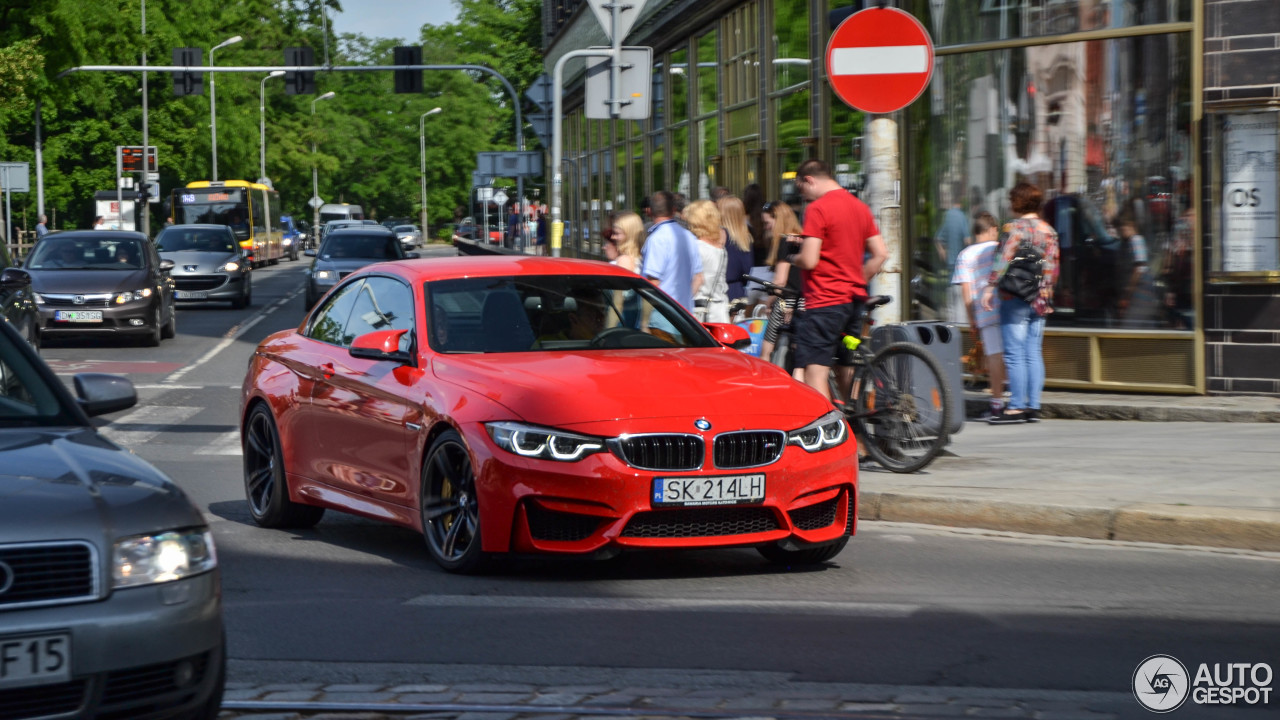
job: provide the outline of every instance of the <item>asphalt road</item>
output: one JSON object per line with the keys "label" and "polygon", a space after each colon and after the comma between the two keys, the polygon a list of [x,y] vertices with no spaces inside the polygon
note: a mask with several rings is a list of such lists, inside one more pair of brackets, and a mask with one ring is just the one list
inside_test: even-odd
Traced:
{"label": "asphalt road", "polygon": [[139,387],[140,405],[108,418],[107,433],[172,476],[206,512],[217,538],[223,574],[233,682],[395,682],[425,674],[488,682],[580,667],[627,676],[717,672],[749,677],[780,676],[797,681],[1127,692],[1135,666],[1150,654],[1171,654],[1187,663],[1280,662],[1280,557],[1255,554],[1051,539],[868,523],[840,556],[825,567],[802,571],[773,567],[750,550],[639,554],[602,562],[517,559],[501,562],[485,577],[453,577],[435,568],[415,534],[332,512],[313,531],[268,531],[253,526],[244,503],[237,429],[238,391],[253,345],[272,331],[296,326],[303,315],[301,291],[304,261],[255,271],[254,306],[239,312],[220,306],[181,308],[178,338],[153,349],[98,341],[58,340],[43,351],[60,373],[96,369],[127,374]]}

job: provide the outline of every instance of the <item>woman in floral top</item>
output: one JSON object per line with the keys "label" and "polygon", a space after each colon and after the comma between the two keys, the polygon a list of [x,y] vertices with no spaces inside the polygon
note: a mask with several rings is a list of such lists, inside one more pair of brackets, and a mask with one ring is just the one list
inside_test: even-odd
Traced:
{"label": "woman in floral top", "polygon": [[[994,307],[994,293],[1000,292],[1000,322],[1006,368],[1011,396],[1008,406],[988,421],[994,425],[1038,421],[1041,395],[1045,379],[1042,345],[1046,315],[1052,312],[1053,289],[1058,273],[1059,245],[1057,232],[1040,217],[1038,212],[1043,202],[1043,193],[1037,186],[1023,182],[1017,184],[1010,192],[1011,207],[1017,218],[1005,225],[1005,237],[983,293],[982,304],[987,309]],[[1031,244],[1043,257],[1043,271],[1039,295],[1031,304],[996,288],[996,284],[1023,242]]]}

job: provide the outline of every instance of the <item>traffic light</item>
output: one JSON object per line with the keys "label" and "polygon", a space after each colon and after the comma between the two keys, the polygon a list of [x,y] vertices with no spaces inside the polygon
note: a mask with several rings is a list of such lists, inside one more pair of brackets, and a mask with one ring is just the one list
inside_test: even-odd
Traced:
{"label": "traffic light", "polygon": [[[421,93],[423,89],[423,77],[422,70],[395,70],[394,75],[394,93]],[[404,47],[395,47],[393,51],[393,65],[422,65],[422,48],[418,46],[406,46]]]}
{"label": "traffic light", "polygon": [[[286,69],[285,80],[287,94],[316,94],[314,71],[295,71]],[[314,66],[314,50],[309,47],[287,47],[284,52],[284,66],[289,67]]]}
{"label": "traffic light", "polygon": [[[202,72],[190,71],[179,71],[173,73],[174,91],[175,96],[197,95],[202,94]],[[173,66],[200,66],[202,62],[202,50],[198,48],[175,48],[172,52]]]}

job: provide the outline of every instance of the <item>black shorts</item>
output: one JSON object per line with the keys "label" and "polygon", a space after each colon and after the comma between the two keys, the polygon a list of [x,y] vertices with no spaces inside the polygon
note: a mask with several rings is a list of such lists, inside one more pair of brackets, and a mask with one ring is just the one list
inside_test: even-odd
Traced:
{"label": "black shorts", "polygon": [[794,324],[793,348],[795,366],[800,368],[815,365],[830,367],[833,362],[843,365],[851,361],[850,353],[841,342],[846,329],[861,316],[862,302],[855,301],[846,304],[807,309],[797,315]]}

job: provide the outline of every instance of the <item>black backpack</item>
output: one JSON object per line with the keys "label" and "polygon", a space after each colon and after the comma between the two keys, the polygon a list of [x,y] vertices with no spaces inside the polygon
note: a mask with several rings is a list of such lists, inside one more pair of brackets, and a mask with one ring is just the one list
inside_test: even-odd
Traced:
{"label": "black backpack", "polygon": [[1020,244],[1002,276],[998,280],[996,287],[1031,304],[1039,295],[1044,273],[1044,255],[1029,242],[1024,241]]}

